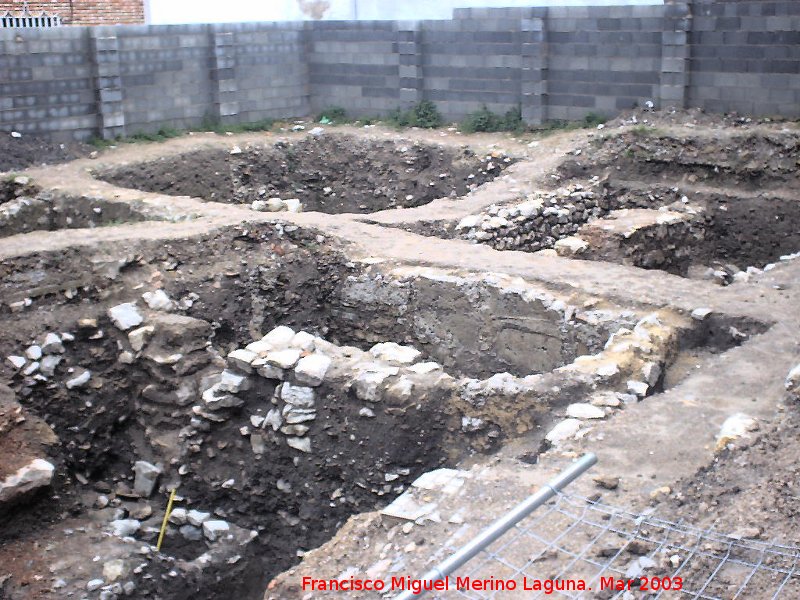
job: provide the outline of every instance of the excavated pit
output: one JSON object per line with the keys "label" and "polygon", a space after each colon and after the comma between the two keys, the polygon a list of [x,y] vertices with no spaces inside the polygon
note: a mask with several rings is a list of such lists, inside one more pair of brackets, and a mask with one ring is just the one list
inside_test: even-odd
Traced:
{"label": "excavated pit", "polygon": [[163,216],[156,213],[142,203],[114,201],[98,196],[71,196],[55,191],[43,191],[26,177],[12,177],[0,182],[0,237],[4,237],[32,231],[52,231],[77,228],[90,228],[151,220],[163,220]]}
{"label": "excavated pit", "polygon": [[797,164],[800,159],[800,141],[796,133],[738,133],[719,140],[696,137],[680,137],[646,129],[599,137],[586,147],[569,155],[556,170],[553,187],[511,204],[490,206],[483,212],[456,221],[425,221],[404,227],[417,233],[447,238],[459,237],[502,250],[536,251],[555,249],[559,255],[663,270],[680,276],[714,278],[727,285],[738,272],[761,268],[800,251],[800,200],[797,196]]}
{"label": "excavated pit", "polygon": [[[455,461],[469,451],[470,436],[461,436],[449,373],[483,378],[505,369],[524,376],[564,365],[580,353],[597,352],[619,323],[633,324],[635,315],[597,312],[597,324],[564,322],[565,306],[549,298],[475,279],[400,273],[392,276],[347,261],[337,249],[315,233],[280,224],[236,229],[183,242],[139,243],[125,252],[109,247],[93,252],[78,249],[26,257],[3,265],[2,354],[21,355],[33,342],[43,346],[45,332],[70,332],[73,337],[56,356],[59,362],[28,372],[3,364],[3,374],[25,411],[51,426],[58,438],[44,456],[57,467],[52,490],[2,516],[2,545],[8,548],[41,528],[57,528],[65,517],[104,524],[138,515],[143,525],[133,536],[139,544],[154,543],[166,491],[180,481],[178,506],[208,512],[231,523],[238,543],[228,554],[203,540],[188,540],[171,525],[162,554],[148,558],[151,580],[138,580],[137,597],[148,597],[157,590],[165,598],[217,598],[223,593],[258,599],[270,577],[294,564],[300,553],[325,543],[350,515],[383,507],[421,473]],[[310,454],[288,447],[279,433],[254,427],[251,417],[265,419],[280,382],[254,376],[252,385],[237,395],[241,404],[203,417],[192,411],[201,395],[225,367],[225,355],[256,340],[279,324],[320,336],[338,347],[352,344],[365,350],[382,341],[413,343],[429,358],[443,362],[433,375],[405,370],[420,396],[406,402],[388,397],[371,402],[335,380],[315,388],[317,417],[302,438],[314,440]],[[108,308],[136,301],[155,330],[140,358],[129,336],[110,321]],[[160,491],[151,498],[136,499],[131,468],[139,459],[164,466]],[[140,295],[162,287],[175,304],[167,313],[147,308]],[[186,567],[210,548],[224,557],[219,565]],[[91,379],[70,389],[66,384],[89,370]],[[358,356],[361,350],[344,348],[344,357]],[[183,564],[180,579],[167,574]],[[266,444],[268,451],[255,454],[257,444]]]}
{"label": "excavated pit", "polygon": [[[3,265],[0,353],[18,356],[49,332],[60,332],[64,348],[52,370],[3,367],[2,375],[31,419],[47,422],[57,437],[43,454],[57,467],[52,489],[2,515],[0,549],[22,544],[30,534],[50,529],[55,542],[76,555],[114,520],[135,518],[142,524],[129,541],[100,533],[109,556],[119,556],[136,585],[134,597],[191,598],[261,598],[269,579],[297,562],[301,554],[324,543],[354,514],[383,508],[423,472],[456,462],[471,452],[488,450],[533,424],[551,422],[553,409],[591,392],[599,380],[559,369],[579,356],[616,352],[608,337],[616,331],[617,344],[639,330],[653,332],[646,361],[663,360],[664,371],[676,353],[703,345],[720,352],[763,330],[760,324],[711,319],[670,332],[658,319],[609,305],[578,307],[512,278],[446,274],[427,269],[384,269],[349,262],[335,242],[290,224],[235,227],[180,242],[139,242],[125,250],[111,247],[33,255]],[[228,357],[281,325],[317,336],[316,349],[335,357],[332,376],[313,387],[315,418],[289,433],[266,426],[272,408],[289,405],[284,380],[292,386],[307,385],[289,370],[279,376],[250,373]],[[178,485],[178,507],[206,512],[230,524],[230,541],[215,541],[179,522],[169,526],[163,552],[138,555],[143,544],[154,545],[168,490]],[[416,364],[437,360],[437,368],[382,362],[372,345],[388,341],[415,346],[422,354]],[[152,497],[136,498],[132,468],[137,460],[162,466],[159,488]],[[223,371],[246,376],[248,385],[207,401],[205,393]],[[123,330],[110,319],[110,308],[134,302],[145,320]],[[55,576],[84,587],[89,576],[68,562]],[[172,305],[147,307],[141,294],[164,289]],[[663,388],[663,376],[655,375],[652,390]],[[88,369],[87,381],[66,387]],[[138,563],[149,578],[131,574]],[[78,523],[63,534],[65,518]],[[374,385],[376,373],[392,385]],[[309,452],[288,443],[300,445],[311,439]],[[623,368],[640,368],[631,357]]]}
{"label": "excavated pit", "polygon": [[[415,142],[372,140],[328,133],[318,136],[308,136],[298,141],[282,141],[272,144],[253,144],[228,150],[203,150],[97,173],[98,178],[119,186],[172,195],[197,197],[206,201],[245,204],[276,198],[300,200],[303,210],[327,213],[370,213],[386,209],[421,206],[441,197],[458,197],[499,175],[512,160],[504,155],[479,156],[464,146],[458,149]],[[273,210],[262,206],[259,210]]]}

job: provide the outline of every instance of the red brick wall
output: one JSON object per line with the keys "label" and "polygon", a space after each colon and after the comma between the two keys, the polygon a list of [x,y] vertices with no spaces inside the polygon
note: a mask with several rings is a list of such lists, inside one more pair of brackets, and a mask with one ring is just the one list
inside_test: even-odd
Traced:
{"label": "red brick wall", "polygon": [[[67,0],[29,0],[29,7],[32,14],[37,15],[43,10],[52,15],[59,15],[65,24],[82,25],[139,24],[144,23],[144,0],[75,0],[71,2]],[[0,14],[9,11],[16,14],[23,8],[23,0],[0,0]]]}

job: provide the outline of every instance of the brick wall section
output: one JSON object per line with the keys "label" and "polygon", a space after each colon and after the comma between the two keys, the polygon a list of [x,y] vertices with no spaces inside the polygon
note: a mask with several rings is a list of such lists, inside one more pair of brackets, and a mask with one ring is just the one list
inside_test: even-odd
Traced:
{"label": "brick wall section", "polygon": [[13,129],[25,132],[51,135],[55,138],[87,138],[97,133],[97,112],[94,69],[88,29],[62,27],[45,30],[26,30],[24,35],[17,35],[11,30],[0,30],[0,129],[7,131]]}
{"label": "brick wall section", "polygon": [[397,30],[397,23],[388,21],[362,21],[358,22],[315,22],[307,28],[307,58],[310,80],[311,107],[314,112],[333,106],[342,106],[354,114],[371,115],[382,114],[398,106],[400,95],[399,65],[400,61],[399,44]]}
{"label": "brick wall section", "polygon": [[0,130],[47,133],[63,138],[118,135],[197,125],[206,118],[232,123],[309,115],[336,104],[355,116],[373,116],[426,99],[434,101],[447,119],[458,119],[484,104],[499,113],[519,105],[527,122],[582,118],[589,113],[611,114],[651,100],[658,107],[700,106],[710,111],[800,117],[800,2],[781,0],[698,0],[695,4],[675,3],[660,6],[458,9],[452,21],[267,23],[165,26],[64,27],[45,30],[0,30]]}
{"label": "brick wall section", "polygon": [[745,2],[697,2],[694,6],[692,30],[689,36],[691,51],[688,103],[714,112],[733,111],[749,114],[800,116],[800,2],[794,1],[772,2],[749,1]]}
{"label": "brick wall section", "polygon": [[[255,122],[263,119],[305,115],[309,113],[309,66],[305,59],[306,30],[301,23],[289,24],[239,24],[232,29],[233,56],[235,63],[232,74],[237,90],[238,112],[236,116],[226,120],[236,122]],[[220,25],[215,28],[220,31],[231,31],[231,25]]]}
{"label": "brick wall section", "polygon": [[519,105],[521,88],[520,70],[522,66],[520,18],[509,18],[502,10],[481,18],[474,18],[471,12],[462,14],[467,18],[459,18],[452,21],[433,21],[426,23],[422,31],[422,60],[425,90],[425,97],[437,103],[445,114],[458,118],[478,109],[484,104],[491,109],[502,113]]}
{"label": "brick wall section", "polygon": [[643,6],[639,7],[594,7],[554,8],[549,11],[547,25],[548,63],[547,86],[547,116],[551,119],[580,119],[588,113],[612,114],[620,110],[642,105],[647,101],[658,102],[661,66],[663,16],[664,6]]}
{"label": "brick wall section", "polygon": [[213,89],[210,75],[212,48],[209,28],[205,25],[170,25],[156,28],[150,27],[122,26],[103,28],[115,32],[119,40],[120,71],[123,94],[123,108],[127,133],[149,132],[162,126],[185,128],[199,123],[205,118],[213,118]]}
{"label": "brick wall section", "polygon": [[[38,1],[29,1],[30,12],[35,15],[45,11],[52,15],[59,15],[65,24],[78,25],[144,24],[144,0],[75,0],[71,3],[67,0],[40,0]],[[0,14],[9,11],[16,14],[22,9],[23,4],[22,0],[0,0]]]}

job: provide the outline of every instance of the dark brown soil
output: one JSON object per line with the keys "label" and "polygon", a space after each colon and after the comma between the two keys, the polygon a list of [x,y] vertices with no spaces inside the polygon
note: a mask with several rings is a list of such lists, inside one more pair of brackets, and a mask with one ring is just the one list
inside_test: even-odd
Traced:
{"label": "dark brown soil", "polygon": [[509,164],[504,157],[479,157],[466,148],[456,150],[439,146],[389,141],[366,141],[347,136],[325,134],[319,137],[309,136],[298,142],[279,142],[271,146],[246,148],[239,154],[208,150],[131,166],[99,174],[100,178],[120,186],[175,195],[188,195],[210,201],[247,204],[272,197],[300,199],[304,210],[328,213],[368,213],[391,208],[420,206],[440,197],[456,197],[494,178]]}
{"label": "dark brown soil", "polygon": [[[714,464],[702,470],[676,490],[672,499],[658,510],[659,516],[674,521],[683,521],[700,530],[712,529],[720,534],[742,536],[743,542],[734,546],[731,559],[755,564],[761,554],[747,548],[773,544],[800,547],[800,464],[796,461],[800,448],[800,416],[796,406],[789,406],[777,420],[777,425],[764,427],[755,440],[737,442],[734,449],[725,450]],[[714,597],[731,597],[750,570],[730,563],[703,592]],[[785,575],[765,569],[758,572],[739,597],[758,599],[772,598]],[[689,589],[699,589],[711,575],[716,565],[710,560],[697,560],[695,564],[689,563],[683,574]],[[792,559],[782,559],[775,554],[766,554],[765,567],[791,569]],[[800,582],[796,577],[784,588],[782,598],[794,598],[800,591]],[[724,545],[708,543],[707,551],[727,551]],[[784,550],[791,557],[791,550]]]}
{"label": "dark brown soil", "polygon": [[[651,127],[599,138],[579,155],[569,159],[560,166],[559,173],[563,178],[583,180],[592,176],[607,177],[606,188],[616,205],[648,207],[646,199],[650,198],[650,208],[673,204],[681,207],[680,198],[684,196],[693,204],[704,207],[705,236],[689,251],[692,265],[732,265],[742,270],[749,266],[762,267],[784,255],[800,251],[800,201],[794,192],[800,184],[796,169],[800,156],[800,137],[792,133],[761,133],[739,132],[715,139],[667,134]],[[689,263],[684,260],[674,272],[685,275]]]}
{"label": "dark brown soil", "polygon": [[559,171],[566,177],[601,175],[604,170],[620,178],[677,186],[688,184],[704,184],[747,190],[777,189],[798,185],[797,162],[800,158],[800,137],[791,133],[738,133],[717,139],[662,134],[657,128],[644,127],[639,130],[627,131],[617,135],[601,137],[595,141],[599,151],[586,153],[565,162]]}
{"label": "dark brown soil", "polygon": [[[134,460],[159,460],[158,450],[147,441],[186,425],[192,412],[142,405],[142,388],[153,381],[169,382],[170,372],[119,363],[117,339],[124,337],[105,316],[105,308],[141,295],[140,286],[159,281],[174,300],[195,293],[186,314],[213,323],[212,346],[222,355],[283,323],[324,335],[332,318],[327,299],[347,275],[357,272],[334,247],[320,247],[315,232],[264,225],[249,229],[235,228],[183,242],[141,243],[129,248],[106,248],[107,260],[90,259],[79,250],[30,256],[2,266],[2,300],[24,295],[35,297],[35,306],[25,313],[0,312],[0,356],[17,353],[48,331],[71,331],[77,334],[50,383],[37,382],[11,372],[7,364],[0,367],[25,409],[46,419],[62,441],[51,453],[58,475],[50,492],[43,492],[35,503],[0,518],[0,545],[21,546],[69,517],[84,518],[94,510],[86,497],[102,491],[112,498],[119,485],[128,485]],[[204,598],[261,598],[270,578],[298,561],[297,551],[314,548],[328,540],[350,515],[382,507],[416,476],[442,463],[446,412],[420,410],[398,417],[382,411],[372,420],[357,417],[363,403],[321,387],[318,393],[318,417],[312,425],[315,453],[299,457],[283,444],[258,461],[240,430],[274,392],[269,381],[262,380],[244,396],[245,406],[230,411],[227,421],[200,428],[196,437],[204,450],[185,459],[191,475],[184,478],[180,491],[185,507],[209,510],[241,527],[260,532],[235,567],[209,570],[191,581],[159,577],[171,568],[168,562],[151,563],[152,585],[140,584],[135,597]],[[178,558],[193,560],[206,549],[173,534],[168,539],[169,553]],[[80,365],[92,369],[92,385],[69,392],[59,383],[68,377],[67,370]],[[76,320],[87,317],[97,318],[104,337],[91,340],[94,330],[78,331]],[[407,468],[405,475],[387,487],[384,474]],[[291,485],[291,492],[277,490],[279,478]],[[163,478],[178,480],[175,464]],[[63,290],[75,290],[72,299],[63,299]],[[219,485],[228,479],[236,480],[232,488]],[[158,511],[161,500],[153,498],[154,508]]]}
{"label": "dark brown soil", "polygon": [[62,163],[89,155],[95,149],[89,145],[78,142],[62,143],[57,143],[26,134],[19,138],[12,137],[9,132],[0,132],[0,172],[20,170],[36,165]]}

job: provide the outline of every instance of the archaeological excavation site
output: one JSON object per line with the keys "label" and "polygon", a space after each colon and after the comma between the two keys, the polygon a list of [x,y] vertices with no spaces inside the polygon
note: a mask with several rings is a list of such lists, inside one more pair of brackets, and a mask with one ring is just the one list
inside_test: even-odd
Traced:
{"label": "archaeological excavation site", "polygon": [[[377,127],[279,127],[268,133],[196,133],[157,143],[123,144],[44,166],[18,164],[4,175],[0,200],[2,271],[0,346],[0,598],[316,599],[394,597],[589,452],[598,463],[463,566],[431,598],[532,598],[522,586],[549,580],[563,598],[793,598],[800,594],[797,468],[800,385],[800,199],[800,131],[794,123],[712,117],[696,112],[633,111],[600,127],[515,135]],[[563,591],[568,581],[584,581],[586,591]],[[3,141],[9,157],[25,137]]]}
{"label": "archaeological excavation site", "polygon": [[784,0],[586,0],[524,2],[319,0],[214,3],[167,0],[0,1],[0,600],[797,600],[800,589],[800,2]]}

